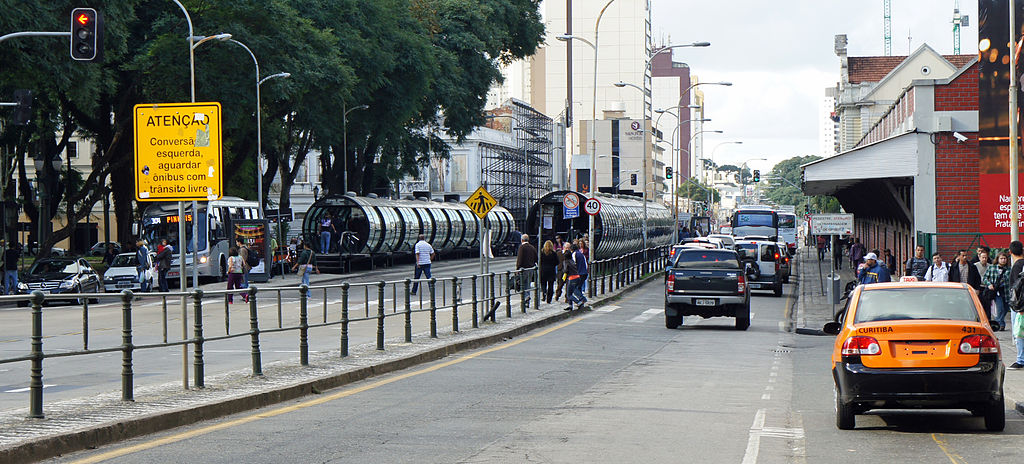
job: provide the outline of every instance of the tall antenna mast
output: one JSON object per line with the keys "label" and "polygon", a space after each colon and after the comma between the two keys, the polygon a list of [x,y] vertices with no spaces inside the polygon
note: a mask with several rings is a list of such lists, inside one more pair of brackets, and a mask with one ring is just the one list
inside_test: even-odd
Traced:
{"label": "tall antenna mast", "polygon": [[953,46],[955,55],[960,55],[961,43],[960,37],[961,27],[969,27],[969,19],[968,15],[961,15],[960,13],[958,0],[954,0],[953,25]]}
{"label": "tall antenna mast", "polygon": [[891,0],[884,0],[884,56],[891,56],[891,44],[892,40],[891,29]]}

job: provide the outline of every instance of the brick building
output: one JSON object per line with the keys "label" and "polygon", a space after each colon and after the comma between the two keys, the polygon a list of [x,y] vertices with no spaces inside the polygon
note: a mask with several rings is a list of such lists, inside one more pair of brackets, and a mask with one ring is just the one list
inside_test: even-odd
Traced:
{"label": "brick building", "polygon": [[[946,64],[964,63],[946,78],[923,78],[914,74],[931,74],[933,65],[920,63],[921,59],[916,52],[897,65],[877,85],[878,89],[887,85],[888,79],[908,82],[879,116],[874,117],[856,144],[841,153],[803,166],[803,191],[809,195],[831,195],[837,198],[845,211],[855,215],[855,235],[870,249],[891,249],[901,263],[910,257],[916,244],[924,244],[930,253],[938,250],[947,261],[955,250],[982,244],[1005,248],[1007,238],[979,234],[983,199],[979,169],[978,106],[979,69],[976,55],[948,60]],[[864,94],[869,99],[871,91]]]}

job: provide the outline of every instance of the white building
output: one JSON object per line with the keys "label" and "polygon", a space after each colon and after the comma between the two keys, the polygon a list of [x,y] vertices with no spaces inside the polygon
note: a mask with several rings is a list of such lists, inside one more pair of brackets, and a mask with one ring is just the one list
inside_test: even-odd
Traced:
{"label": "white building", "polygon": [[826,88],[819,112],[819,156],[828,157],[835,155],[839,148],[837,143],[839,130],[839,119],[836,110],[836,97],[838,90],[836,87]]}

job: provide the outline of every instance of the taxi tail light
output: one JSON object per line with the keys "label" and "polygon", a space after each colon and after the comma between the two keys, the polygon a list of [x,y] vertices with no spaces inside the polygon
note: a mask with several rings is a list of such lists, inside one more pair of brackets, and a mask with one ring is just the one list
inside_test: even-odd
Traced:
{"label": "taxi tail light", "polygon": [[674,273],[670,273],[667,278],[666,283],[666,289],[669,293],[670,292],[674,291],[674,287],[675,277]]}
{"label": "taxi tail light", "polygon": [[738,293],[742,293],[741,294],[746,292],[746,283],[745,278],[741,273],[738,277]]}
{"label": "taxi tail light", "polygon": [[844,341],[842,351],[842,355],[879,355],[881,351],[879,343],[874,337],[866,336],[853,336]]}
{"label": "taxi tail light", "polygon": [[998,344],[993,338],[987,335],[979,334],[964,337],[961,341],[959,347],[959,354],[975,354],[998,353]]}

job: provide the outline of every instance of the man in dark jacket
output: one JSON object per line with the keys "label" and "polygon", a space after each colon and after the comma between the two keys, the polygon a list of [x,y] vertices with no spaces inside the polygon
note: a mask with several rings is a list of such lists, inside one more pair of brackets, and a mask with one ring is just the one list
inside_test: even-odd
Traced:
{"label": "man in dark jacket", "polygon": [[977,291],[980,291],[981,285],[981,277],[976,267],[970,261],[970,257],[966,250],[959,250],[956,261],[950,268],[948,281],[966,283]]}
{"label": "man in dark jacket", "polygon": [[525,293],[523,298],[527,300],[527,304],[529,304],[530,297],[529,290],[529,283],[535,280],[534,275],[532,270],[523,270],[536,267],[538,260],[538,254],[537,250],[533,245],[529,243],[529,236],[526,234],[521,234],[521,243],[518,249],[517,258],[516,269],[521,270],[518,288]]}
{"label": "man in dark jacket", "polygon": [[159,287],[161,292],[169,292],[169,289],[167,277],[168,273],[171,268],[172,254],[173,250],[165,237],[158,248],[159,250],[155,257],[157,262]]}
{"label": "man in dark jacket", "polygon": [[916,277],[918,281],[924,281],[927,271],[931,264],[925,257],[925,247],[922,245],[918,245],[915,250],[915,255],[906,261],[904,272],[905,276],[912,276]]}
{"label": "man in dark jacket", "polygon": [[867,253],[864,258],[865,262],[859,265],[856,270],[858,283],[865,284],[884,282],[891,282],[890,272],[886,267],[878,263],[876,253]]}

